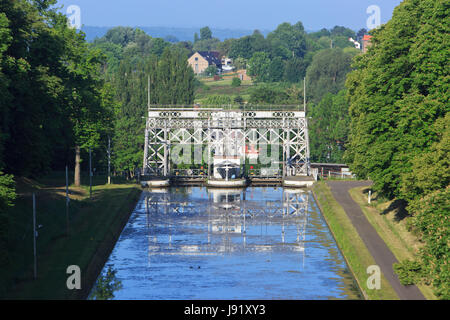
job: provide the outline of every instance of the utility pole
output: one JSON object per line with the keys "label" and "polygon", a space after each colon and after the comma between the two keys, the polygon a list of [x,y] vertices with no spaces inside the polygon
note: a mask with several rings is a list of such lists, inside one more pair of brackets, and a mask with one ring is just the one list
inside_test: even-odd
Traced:
{"label": "utility pole", "polygon": [[89,165],[90,169],[89,167],[90,175],[90,198],[92,198],[92,180],[93,176],[92,165],[92,150],[90,147],[89,154],[90,158]]}
{"label": "utility pole", "polygon": [[69,197],[68,180],[68,166],[66,166],[66,231],[67,237],[69,234],[69,203],[70,199]]}
{"label": "utility pole", "polygon": [[37,235],[36,228],[36,203],[35,194],[34,192],[32,196],[33,204],[33,242],[34,260],[34,279],[38,278],[37,277],[37,263],[36,244],[36,239]]}
{"label": "utility pole", "polygon": [[306,147],[307,145],[306,152],[306,166],[307,174],[309,177],[310,173],[310,156],[309,139],[308,120],[307,112],[306,95],[306,77],[304,77],[304,102],[305,122],[305,138],[307,142]]}
{"label": "utility pole", "polygon": [[111,163],[111,150],[110,141],[110,137],[108,134],[108,152],[107,150],[108,158],[108,185],[112,184],[111,183],[110,165]]}

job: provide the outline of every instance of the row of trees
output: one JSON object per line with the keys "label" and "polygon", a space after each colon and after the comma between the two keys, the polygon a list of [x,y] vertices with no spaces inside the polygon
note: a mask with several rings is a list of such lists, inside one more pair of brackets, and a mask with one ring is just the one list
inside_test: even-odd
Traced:
{"label": "row of trees", "polygon": [[39,177],[52,170],[64,170],[66,165],[75,169],[74,185],[80,185],[81,170],[89,149],[93,150],[93,168],[106,167],[108,140],[112,140],[115,170],[131,172],[133,168],[141,167],[145,121],[142,117],[147,109],[147,78],[151,80],[152,103],[193,103],[194,85],[192,69],[187,65],[187,54],[182,46],[172,45],[164,40],[151,38],[138,29],[122,28],[110,31],[105,37],[92,44],[86,43],[84,34],[68,27],[67,17],[55,9],[56,0],[5,0],[0,2],[0,232],[0,263],[7,263],[7,249],[8,219],[5,209],[14,204],[15,194],[13,176],[30,177]]}
{"label": "row of trees", "polygon": [[0,146],[1,153],[0,164],[7,172],[25,176],[40,175],[50,169],[60,169],[70,162],[69,157],[74,151],[98,146],[108,129],[108,123],[112,110],[108,100],[104,99],[108,94],[101,73],[103,57],[100,51],[90,49],[83,36],[67,26],[67,17],[50,8],[57,2],[53,0],[33,1],[13,1],[7,0],[0,3],[1,39],[1,81],[2,93],[0,100],[1,123],[0,128]]}
{"label": "row of trees", "polygon": [[450,8],[446,0],[405,0],[395,10],[391,20],[373,33],[373,47],[365,54],[355,58],[354,71],[349,74],[347,82],[351,121],[349,139],[345,156],[353,171],[361,177],[373,179],[375,190],[390,199],[395,198],[407,201],[409,213],[414,216],[408,220],[410,227],[417,233],[424,244],[416,263],[405,262],[397,268],[405,282],[410,283],[421,281],[432,283],[438,296],[444,299],[450,299],[449,239],[450,185],[449,94],[449,83],[450,48],[448,19]]}
{"label": "row of trees", "polygon": [[144,144],[144,138],[145,120],[148,102],[148,85],[150,81],[150,104],[157,104],[170,105],[181,104],[192,105],[194,101],[194,74],[192,69],[187,63],[187,56],[178,50],[166,48],[160,57],[153,54],[139,55],[123,60],[120,64],[119,68],[114,74],[111,84],[116,93],[115,97],[118,105],[114,120],[113,145],[114,145],[113,162],[115,170],[121,172],[127,172],[128,176],[132,177],[136,169],[142,167]]}

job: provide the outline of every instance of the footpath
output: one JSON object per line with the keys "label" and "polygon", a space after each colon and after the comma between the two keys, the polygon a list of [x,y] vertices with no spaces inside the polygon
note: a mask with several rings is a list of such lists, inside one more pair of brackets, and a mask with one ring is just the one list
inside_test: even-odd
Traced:
{"label": "footpath", "polygon": [[328,184],[336,201],[341,205],[369,251],[380,268],[385,277],[389,282],[401,300],[426,300],[420,291],[415,285],[407,286],[402,285],[399,280],[393,269],[393,264],[399,262],[367,219],[359,206],[351,197],[348,191],[353,188],[365,186],[370,186],[372,182],[366,181],[327,181]]}

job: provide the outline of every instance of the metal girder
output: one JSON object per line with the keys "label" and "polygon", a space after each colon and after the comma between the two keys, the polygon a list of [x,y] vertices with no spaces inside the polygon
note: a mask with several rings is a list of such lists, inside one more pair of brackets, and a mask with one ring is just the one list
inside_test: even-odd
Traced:
{"label": "metal girder", "polygon": [[309,144],[307,122],[304,111],[285,111],[281,110],[261,111],[227,110],[219,109],[150,109],[148,115],[145,135],[144,166],[144,173],[167,176],[170,172],[170,162],[177,156],[176,152],[172,155],[174,146],[184,147],[184,151],[189,153],[192,147],[209,149],[202,153],[202,157],[206,154],[205,162],[211,163],[211,154],[237,156],[243,159],[247,157],[246,151],[249,146],[266,152],[270,148],[270,159],[265,162],[273,164],[281,162],[276,157],[282,155],[287,169],[282,172],[286,175],[309,175]]}

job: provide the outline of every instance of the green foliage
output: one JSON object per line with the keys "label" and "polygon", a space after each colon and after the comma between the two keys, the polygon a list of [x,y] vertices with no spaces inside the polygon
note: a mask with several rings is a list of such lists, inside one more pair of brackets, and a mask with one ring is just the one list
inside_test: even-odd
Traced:
{"label": "green foliage", "polygon": [[211,95],[207,97],[204,102],[204,105],[211,106],[215,105],[217,106],[221,106],[228,105],[232,104],[232,99],[230,96],[226,95]]}
{"label": "green foliage", "polygon": [[113,163],[116,171],[125,172],[132,177],[136,168],[141,168],[143,159],[144,139],[145,119],[148,102],[148,80],[150,76],[150,103],[166,105],[183,104],[192,104],[194,99],[195,78],[192,69],[187,63],[186,58],[181,51],[173,48],[166,48],[161,57],[155,55],[137,56],[130,57],[123,60],[114,76],[113,87],[119,105],[115,113],[113,143]]}
{"label": "green foliage", "polygon": [[244,99],[240,96],[239,95],[237,96],[232,100],[237,104],[242,105],[244,103]]}
{"label": "green foliage", "polygon": [[[1,153],[3,157],[0,161],[4,165],[5,171],[22,175],[41,175],[51,168],[62,168],[68,163],[68,155],[73,145],[97,146],[103,129],[105,112],[102,108],[101,94],[103,83],[101,76],[101,67],[104,63],[104,56],[98,51],[89,48],[82,33],[68,27],[66,16],[49,8],[56,2],[52,1],[20,1],[5,0],[0,3],[0,35],[1,39],[0,66],[0,84],[2,91],[0,102],[1,123],[0,128],[0,150],[9,150]],[[7,55],[2,54],[6,49]]]}
{"label": "green foliage", "polygon": [[271,85],[263,83],[253,87],[249,91],[250,95],[249,104],[261,104],[290,105],[299,104],[300,100],[301,91],[294,85],[290,86],[286,85]]}
{"label": "green foliage", "polygon": [[450,185],[444,189],[435,191],[420,199],[412,201],[407,210],[415,214],[411,225],[424,243],[424,247],[420,249],[420,254],[419,261],[424,272],[417,272],[415,276],[433,284],[436,295],[440,298],[446,300],[450,299],[450,270],[449,265],[450,243],[450,222],[449,218],[450,206]]}
{"label": "green foliage", "polygon": [[118,280],[116,276],[118,270],[114,270],[109,266],[105,274],[100,275],[97,281],[95,286],[94,291],[90,297],[91,300],[110,300],[114,298],[114,293],[119,290],[121,290],[123,286],[120,280]]}
{"label": "green foliage", "polygon": [[283,23],[278,26],[277,29],[272,32],[267,36],[267,40],[271,45],[272,48],[280,53],[282,58],[286,59],[290,57],[298,57],[303,58],[306,53],[306,34],[304,30],[303,24],[300,22],[295,23],[297,24],[292,25],[288,23]]}
{"label": "green foliage", "polygon": [[200,29],[200,40],[207,40],[212,38],[212,32],[208,26],[207,26]]}
{"label": "green foliage", "polygon": [[249,61],[248,66],[248,75],[254,78],[254,81],[259,82],[266,82],[270,80],[269,76],[270,58],[268,54],[264,52],[256,52]]}
{"label": "green foliage", "polygon": [[356,70],[349,75],[347,82],[350,100],[351,130],[346,157],[350,163],[353,171],[362,177],[370,176],[374,181],[374,187],[376,191],[383,193],[389,197],[415,198],[402,183],[409,183],[415,179],[410,176],[416,174],[412,169],[414,157],[419,158],[429,151],[432,144],[439,140],[439,135],[435,130],[434,124],[438,119],[443,118],[448,110],[449,90],[448,64],[450,53],[448,37],[449,29],[445,21],[450,9],[441,1],[424,1],[408,0],[399,5],[394,12],[392,20],[374,33],[373,41],[374,45],[368,53],[356,58],[354,66]]}
{"label": "green foliage", "polygon": [[415,262],[406,262],[396,267],[405,284],[422,280],[433,285],[436,294],[442,299],[449,299],[450,274],[448,262],[450,231],[448,216],[450,211],[449,132],[449,71],[450,49],[448,17],[450,12],[448,1],[440,0],[405,0],[395,9],[392,19],[380,28],[373,31],[372,46],[366,54],[357,57],[353,66],[355,70],[348,75],[347,82],[351,121],[349,139],[345,156],[352,170],[361,177],[370,177],[374,182],[373,188],[383,196],[406,200],[409,204],[407,210],[413,216],[408,222],[424,244]]}
{"label": "green foliage", "polygon": [[319,52],[314,56],[310,66],[308,67],[306,75],[307,79],[308,94],[311,102],[318,103],[326,93],[336,94],[344,88],[347,74],[351,69],[351,64],[352,58],[356,55],[357,51],[347,52],[339,48],[333,49],[325,49]]}
{"label": "green foliage", "polygon": [[194,53],[196,51],[213,51],[217,50],[220,43],[221,43],[219,39],[215,38],[212,37],[212,32],[209,27],[205,27],[200,29],[200,38],[198,38],[197,32],[195,35],[193,49]]}
{"label": "green foliage", "polygon": [[422,268],[422,264],[417,261],[405,260],[400,263],[394,264],[394,272],[398,275],[401,285],[410,285],[417,284],[420,279],[423,272]]}
{"label": "green foliage", "polygon": [[210,76],[210,77],[216,75],[218,70],[216,66],[214,65],[209,65],[205,70],[203,73],[205,74],[203,75]]}
{"label": "green foliage", "polygon": [[448,112],[445,117],[437,119],[433,126],[433,130],[439,138],[439,141],[432,144],[428,151],[414,157],[411,161],[411,171],[402,175],[401,192],[407,199],[412,200],[419,198],[423,195],[438,190],[443,189],[450,184],[450,115]]}
{"label": "green foliage", "polygon": [[311,158],[312,161],[317,162],[342,163],[343,159],[344,147],[347,140],[350,119],[348,113],[348,105],[346,97],[346,91],[342,90],[336,96],[330,93],[326,94],[319,104],[311,106],[309,115],[311,119],[309,123]]}
{"label": "green foliage", "polygon": [[6,265],[9,261],[9,257],[7,243],[8,239],[10,219],[6,213],[6,209],[14,205],[14,201],[16,197],[15,188],[15,184],[12,175],[7,175],[0,171],[0,266]]}
{"label": "green foliage", "polygon": [[241,82],[240,78],[236,77],[235,77],[233,78],[232,79],[231,86],[233,87],[237,87],[241,86]]}

